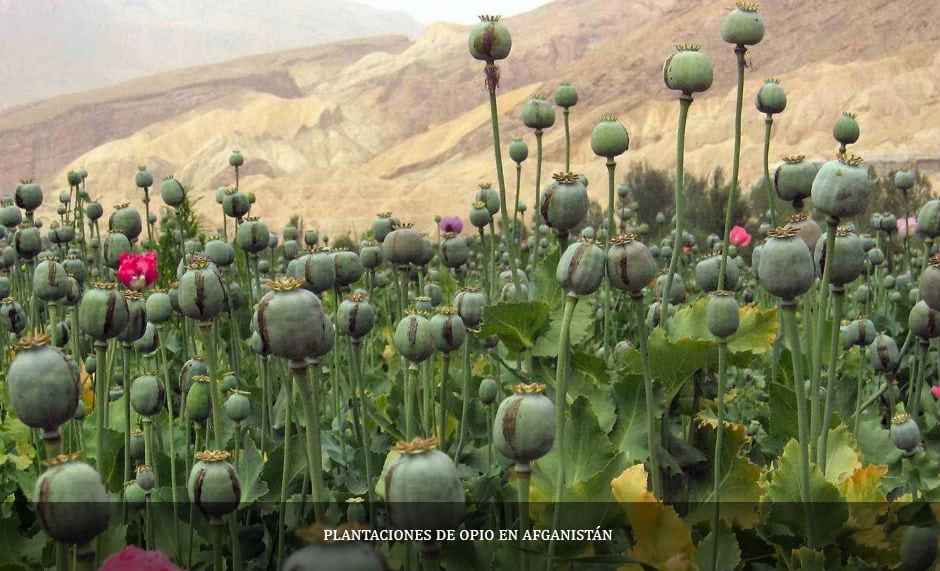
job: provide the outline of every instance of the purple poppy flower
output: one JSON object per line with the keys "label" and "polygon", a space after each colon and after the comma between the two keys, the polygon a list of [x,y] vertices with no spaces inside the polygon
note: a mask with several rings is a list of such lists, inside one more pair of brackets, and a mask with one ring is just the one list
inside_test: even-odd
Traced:
{"label": "purple poppy flower", "polygon": [[444,233],[450,233],[459,234],[463,228],[463,224],[460,218],[456,216],[450,216],[448,217],[443,217],[439,225],[439,229]]}

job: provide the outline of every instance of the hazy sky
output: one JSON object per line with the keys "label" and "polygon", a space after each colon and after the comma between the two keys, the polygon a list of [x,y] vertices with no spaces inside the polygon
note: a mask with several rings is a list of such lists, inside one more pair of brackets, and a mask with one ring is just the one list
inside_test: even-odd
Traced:
{"label": "hazy sky", "polygon": [[428,23],[436,21],[448,21],[462,23],[472,23],[476,21],[478,16],[482,14],[492,14],[508,16],[529,10],[547,3],[551,0],[357,0],[382,9],[405,11],[421,23]]}

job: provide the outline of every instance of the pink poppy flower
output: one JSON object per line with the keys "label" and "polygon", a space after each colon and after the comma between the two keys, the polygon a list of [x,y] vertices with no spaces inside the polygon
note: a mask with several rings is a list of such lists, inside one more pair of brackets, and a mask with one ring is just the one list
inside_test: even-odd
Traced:
{"label": "pink poppy flower", "polygon": [[934,398],[936,398],[940,399],[940,386],[934,386],[932,387],[931,388],[931,393]]}
{"label": "pink poppy flower", "polygon": [[917,219],[914,217],[910,217],[906,219],[902,218],[898,219],[896,223],[899,238],[903,238],[907,236],[909,231],[912,235],[918,230]]}
{"label": "pink poppy flower", "polygon": [[179,567],[175,566],[164,554],[158,551],[147,551],[132,545],[126,547],[106,560],[99,571],[182,571]]}
{"label": "pink poppy flower", "polygon": [[440,222],[439,227],[441,232],[459,234],[463,228],[463,224],[460,218],[456,216],[451,216],[447,217],[443,217]]}
{"label": "pink poppy flower", "polygon": [[154,284],[158,278],[157,263],[157,257],[155,251],[148,251],[140,254],[132,253],[124,253],[119,256],[119,267],[117,271],[117,276],[121,283],[131,290],[140,291]]}
{"label": "pink poppy flower", "polygon": [[736,224],[730,231],[729,238],[730,243],[735,246],[741,248],[747,247],[751,243],[752,237],[746,230],[746,229]]}

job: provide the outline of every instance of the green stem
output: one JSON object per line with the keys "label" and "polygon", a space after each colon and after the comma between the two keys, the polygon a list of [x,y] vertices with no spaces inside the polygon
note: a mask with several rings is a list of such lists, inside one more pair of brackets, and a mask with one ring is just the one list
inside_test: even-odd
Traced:
{"label": "green stem", "polygon": [[214,322],[200,322],[199,326],[208,354],[208,365],[210,380],[210,391],[212,430],[216,449],[223,449],[222,434],[222,408],[223,404],[219,386],[220,381],[217,369],[217,348]]}
{"label": "green stem", "polygon": [[460,460],[466,434],[470,400],[470,386],[472,378],[472,372],[470,354],[471,337],[467,337],[463,349],[463,358],[464,376],[462,390],[462,408],[458,442],[454,458],[456,462]]}
{"label": "green stem", "polygon": [[833,312],[830,342],[830,359],[827,379],[825,405],[823,418],[817,436],[819,440],[817,462],[823,475],[826,473],[828,440],[829,430],[834,402],[832,396],[836,386],[834,381],[838,371],[838,364],[840,344],[840,324],[842,316],[844,297],[844,290],[841,286],[837,287],[832,286],[830,291],[833,298]]}
{"label": "green stem", "polygon": [[415,364],[409,364],[405,373],[404,408],[405,406],[405,432],[406,440],[411,441],[415,436],[414,422],[418,374],[419,370]]}
{"label": "green stem", "polygon": [[[718,290],[724,290],[729,246],[730,234],[733,222],[736,199],[738,191],[740,164],[742,117],[744,81],[744,72],[746,65],[745,56],[747,49],[744,45],[739,45],[734,49],[737,57],[737,84],[736,107],[734,129],[734,145],[731,184],[730,191],[726,208],[723,241],[718,282]],[[670,290],[666,290],[666,296]]]}
{"label": "green stem", "polygon": [[439,392],[439,419],[438,428],[439,448],[446,451],[447,406],[447,399],[448,381],[450,366],[450,353],[445,351],[442,355],[443,364],[441,384]]}
{"label": "green stem", "polygon": [[368,423],[368,413],[363,404],[365,397],[362,386],[361,353],[361,345],[359,340],[355,339],[351,342],[351,352],[350,350],[352,375],[356,400],[356,406],[360,411],[360,428],[364,459],[370,522],[374,522],[374,504],[371,457],[371,438]]}
{"label": "green stem", "polygon": [[[606,248],[605,253],[609,253],[610,247],[615,233],[614,220],[615,178],[616,163],[612,158],[607,160],[606,164],[608,172],[608,197],[607,230]],[[611,289],[609,284],[609,280],[604,280],[603,303],[603,342],[605,359],[610,363],[611,355],[611,337],[612,333],[610,305]]]}
{"label": "green stem", "polygon": [[521,186],[521,163],[516,163],[516,183],[514,207],[513,211],[512,232],[514,249],[515,247],[518,252],[519,242],[521,239],[521,232],[518,232],[519,228],[518,224],[519,202],[520,204],[519,198]]}
{"label": "green stem", "polygon": [[713,484],[713,501],[715,502],[712,523],[713,540],[711,558],[713,571],[719,571],[718,562],[718,539],[720,520],[720,491],[722,479],[722,468],[721,464],[724,429],[724,398],[727,369],[727,342],[724,338],[719,341],[718,354],[719,366],[718,383],[716,399],[717,419],[715,451],[713,459],[714,463]]}
{"label": "green stem", "polygon": [[[836,218],[828,218],[827,236],[823,260],[823,275],[818,287],[819,287],[816,311],[816,326],[814,334],[814,338],[821,341],[823,337],[823,332],[828,311],[828,296],[831,265],[828,261],[835,253],[835,245],[838,222]],[[815,435],[819,434],[822,411],[819,408],[819,383],[822,365],[822,347],[820,342],[811,346],[813,367],[811,381],[811,393],[810,397],[811,407],[810,415],[811,419],[811,433]],[[812,445],[816,445],[815,437]]]}
{"label": "green stem", "polygon": [[314,504],[314,509],[316,521],[320,522],[324,521],[324,495],[322,465],[322,454],[320,436],[320,416],[317,390],[312,386],[317,384],[319,373],[319,364],[315,363],[308,367],[303,363],[291,363],[291,371],[300,388],[306,424],[306,438],[308,465],[312,487],[311,499]]}
{"label": "green stem", "polygon": [[[163,375],[164,387],[168,410],[168,416],[167,429],[168,433],[171,479],[171,493],[173,505],[174,522],[179,522],[178,509],[175,440],[175,422],[173,406],[173,394],[171,386],[164,339],[160,335],[158,346]],[[179,560],[179,525],[174,524],[174,529],[176,536],[175,548],[177,560]],[[159,337],[161,330],[161,325],[155,324]]]}
{"label": "green stem", "polygon": [[675,190],[675,233],[670,263],[660,309],[660,326],[665,328],[668,311],[668,298],[671,291],[678,264],[683,217],[684,203],[684,154],[686,126],[689,109],[693,101],[691,94],[683,94],[680,98],[680,108],[677,131],[677,144]]}
{"label": "green stem", "polygon": [[649,451],[649,467],[654,495],[661,500],[665,499],[662,483],[662,477],[659,458],[659,431],[657,427],[655,397],[648,345],[648,334],[644,312],[644,307],[642,294],[638,294],[633,297],[636,310],[636,321],[638,328],[638,337],[643,369],[647,427],[647,439]]}
{"label": "green stem", "polygon": [[535,203],[533,206],[534,218],[535,222],[534,227],[534,235],[535,241],[533,251],[533,260],[532,264],[533,268],[538,268],[538,261],[540,246],[541,230],[540,197],[540,181],[541,177],[543,153],[542,142],[543,131],[538,128],[535,132],[537,147],[537,163],[535,187]]}
{"label": "green stem", "polygon": [[769,167],[769,153],[772,130],[774,120],[772,114],[768,113],[765,119],[765,125],[763,151],[763,164],[766,190],[767,190],[771,227],[777,227],[776,209],[775,200],[776,200],[772,182],[770,178]]}
{"label": "green stem", "polygon": [[224,532],[221,520],[216,520],[214,519],[209,521],[210,530],[210,534],[212,538],[213,550],[214,571],[225,571],[223,552]]}
{"label": "green stem", "polygon": [[[125,418],[124,423],[124,482],[129,481],[131,472],[130,459],[131,408],[130,401],[131,385],[130,370],[131,344],[125,342],[122,346],[122,360],[124,383],[123,397]],[[122,503],[123,521],[127,523],[127,506],[126,499],[122,491]]]}
{"label": "green stem", "polygon": [[570,172],[570,154],[571,145],[570,130],[570,120],[569,122],[570,111],[570,107],[565,107],[563,113],[564,118],[565,136],[565,171],[566,173]]}
{"label": "green stem", "polygon": [[[517,477],[519,520],[519,536],[523,538],[525,533],[529,528],[529,493],[531,474],[531,467],[527,464],[516,464],[515,469]],[[521,555],[521,565],[522,571],[528,571],[527,553],[524,549],[520,551]]]}
{"label": "green stem", "polygon": [[287,387],[286,413],[285,418],[282,470],[282,477],[277,518],[277,560],[278,564],[284,561],[285,532],[284,519],[286,509],[291,451],[292,406],[294,377],[289,374],[286,379]]}

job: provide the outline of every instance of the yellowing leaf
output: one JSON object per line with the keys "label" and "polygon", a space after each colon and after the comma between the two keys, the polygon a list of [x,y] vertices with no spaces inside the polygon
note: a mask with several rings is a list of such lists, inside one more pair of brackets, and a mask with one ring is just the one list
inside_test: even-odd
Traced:
{"label": "yellowing leaf", "polygon": [[86,411],[91,412],[94,408],[94,386],[91,374],[87,373],[84,367],[84,362],[80,366],[80,375],[81,397],[83,403]]}
{"label": "yellowing leaf", "polygon": [[849,504],[849,525],[861,529],[875,526],[879,516],[887,511],[884,494],[881,490],[881,483],[888,470],[887,466],[881,465],[869,465],[855,469],[854,473],[840,484],[840,490]]}
{"label": "yellowing leaf", "polygon": [[[683,571],[694,569],[693,565],[695,550],[689,527],[676,513],[673,508],[662,503],[647,489],[648,474],[643,464],[637,464],[626,469],[618,477],[611,481],[612,494],[622,505],[631,527],[635,542],[628,555],[656,568]],[[621,569],[638,569],[638,566],[628,566]]]}
{"label": "yellowing leaf", "polygon": [[843,424],[834,429],[830,429],[828,439],[826,470],[825,477],[827,481],[837,485],[856,471],[861,465],[856,440],[847,427]]}

